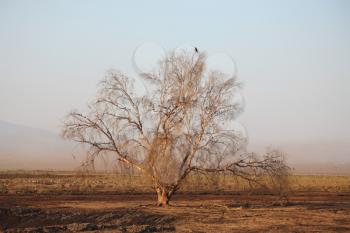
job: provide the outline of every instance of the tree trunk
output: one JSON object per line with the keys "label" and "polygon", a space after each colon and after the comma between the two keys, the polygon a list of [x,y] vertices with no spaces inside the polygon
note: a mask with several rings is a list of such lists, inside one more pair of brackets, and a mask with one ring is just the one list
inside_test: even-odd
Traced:
{"label": "tree trunk", "polygon": [[170,199],[173,193],[173,192],[171,189],[170,191],[164,188],[156,188],[157,196],[157,204],[158,206],[167,207],[169,205]]}

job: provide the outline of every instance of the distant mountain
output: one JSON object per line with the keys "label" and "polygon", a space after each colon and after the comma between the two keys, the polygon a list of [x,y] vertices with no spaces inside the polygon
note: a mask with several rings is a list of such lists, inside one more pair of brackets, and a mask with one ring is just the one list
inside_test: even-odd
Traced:
{"label": "distant mountain", "polygon": [[[78,167],[81,162],[82,152],[76,149],[76,146],[72,143],[62,139],[55,133],[48,131],[15,124],[3,121],[0,121],[0,169],[50,169],[69,170]],[[76,153],[77,158],[74,159],[73,153]]]}

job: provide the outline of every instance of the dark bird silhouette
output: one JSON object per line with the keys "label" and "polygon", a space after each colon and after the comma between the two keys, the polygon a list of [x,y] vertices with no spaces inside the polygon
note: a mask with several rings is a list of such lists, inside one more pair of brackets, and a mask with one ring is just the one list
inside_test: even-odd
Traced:
{"label": "dark bird silhouette", "polygon": [[197,47],[194,47],[196,53],[198,53],[199,52]]}

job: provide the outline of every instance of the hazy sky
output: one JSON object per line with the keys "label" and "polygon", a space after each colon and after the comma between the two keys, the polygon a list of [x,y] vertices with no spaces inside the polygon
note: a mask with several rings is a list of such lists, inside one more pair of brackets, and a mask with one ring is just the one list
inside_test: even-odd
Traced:
{"label": "hazy sky", "polygon": [[322,0],[308,1],[202,1],[52,1],[8,1],[0,0],[0,119],[39,128],[47,129],[58,132],[63,116],[73,108],[82,109],[95,93],[97,83],[109,68],[116,68],[131,74],[135,73],[132,64],[132,55],[136,47],[144,43],[158,44],[168,50],[184,45],[194,45],[210,54],[223,51],[233,56],[237,64],[239,77],[244,83],[244,93],[246,100],[246,110],[238,120],[246,126],[251,141],[255,143],[273,143],[335,141],[350,142],[350,1]]}

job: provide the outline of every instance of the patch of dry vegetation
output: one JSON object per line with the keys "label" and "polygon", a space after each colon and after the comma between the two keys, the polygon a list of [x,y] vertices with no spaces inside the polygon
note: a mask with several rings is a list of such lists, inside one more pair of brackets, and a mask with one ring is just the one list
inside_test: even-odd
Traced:
{"label": "patch of dry vegetation", "polygon": [[[0,173],[0,195],[15,194],[21,195],[36,194],[90,194],[107,193],[111,194],[116,193],[154,193],[152,185],[149,180],[137,175],[127,175],[111,173],[52,172],[46,171],[4,171]],[[188,176],[179,192],[192,193],[232,193],[243,192],[266,193],[266,190],[253,184],[242,178],[230,175],[214,174],[205,175],[201,174],[195,174]],[[266,186],[274,188],[270,190],[288,192],[350,192],[350,176],[322,176],[300,175],[292,175],[278,183],[272,183],[271,180],[266,179]]]}

